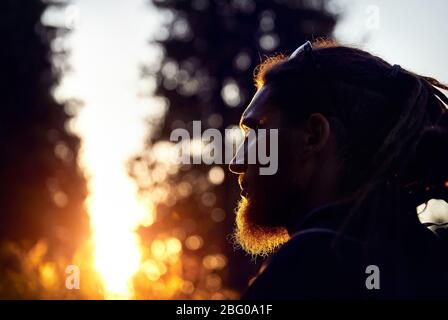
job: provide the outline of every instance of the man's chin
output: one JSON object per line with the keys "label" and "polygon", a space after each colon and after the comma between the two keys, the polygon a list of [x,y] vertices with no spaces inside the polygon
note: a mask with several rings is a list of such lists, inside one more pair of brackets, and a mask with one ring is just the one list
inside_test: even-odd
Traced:
{"label": "man's chin", "polygon": [[[255,256],[266,256],[270,254],[278,247],[290,239],[289,235],[286,229],[282,227],[271,226],[255,222],[253,218],[257,213],[251,200],[246,198],[242,198],[238,205],[236,216],[236,227],[234,233],[234,237],[235,243],[248,253]],[[262,214],[260,211],[258,214]]]}

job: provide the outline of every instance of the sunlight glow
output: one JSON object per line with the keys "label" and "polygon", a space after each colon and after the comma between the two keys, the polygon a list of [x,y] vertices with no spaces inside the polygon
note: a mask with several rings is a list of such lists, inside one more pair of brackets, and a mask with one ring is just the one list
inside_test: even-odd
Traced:
{"label": "sunlight glow", "polygon": [[[71,48],[70,61],[73,71],[65,75],[61,84],[56,93],[57,98],[75,97],[83,102],[84,106],[77,112],[77,116],[68,126],[81,137],[80,163],[89,180],[89,197],[86,202],[90,217],[94,255],[94,267],[102,281],[104,299],[126,299],[135,298],[134,277],[142,267],[144,251],[136,231],[140,225],[149,226],[153,221],[152,213],[149,207],[139,199],[136,183],[128,174],[127,162],[144,148],[144,139],[147,135],[147,118],[159,114],[163,110],[161,103],[139,94],[141,82],[140,71],[142,61],[151,61],[157,57],[158,52],[147,47],[147,36],[157,27],[159,19],[144,0],[114,1],[95,2],[84,0],[74,0],[73,4],[79,13],[78,22],[67,39],[67,47]],[[114,37],[105,36],[104,30],[110,34]]]}
{"label": "sunlight glow", "polygon": [[89,200],[89,208],[95,246],[95,267],[104,282],[106,298],[121,298],[125,299],[132,298],[133,291],[131,282],[133,274],[138,271],[141,261],[140,243],[138,237],[134,232],[147,213],[145,208],[135,199],[136,192],[132,183],[125,174],[116,171],[110,171],[106,179],[91,179],[92,196]]}

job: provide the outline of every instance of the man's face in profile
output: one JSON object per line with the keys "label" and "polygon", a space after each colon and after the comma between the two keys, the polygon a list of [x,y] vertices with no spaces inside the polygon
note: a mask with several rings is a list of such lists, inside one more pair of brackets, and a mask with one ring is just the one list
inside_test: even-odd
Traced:
{"label": "man's face in profile", "polygon": [[[260,175],[259,164],[247,164],[247,156],[243,164],[237,164],[234,159],[230,165],[230,171],[239,174],[239,182],[241,189],[241,199],[237,209],[235,239],[248,252],[257,255],[264,255],[268,254],[279,245],[287,241],[289,237],[286,227],[292,220],[291,212],[300,208],[302,183],[302,179],[305,168],[300,165],[300,139],[296,139],[300,133],[300,128],[294,128],[290,126],[282,110],[271,101],[272,89],[268,86],[263,86],[256,94],[242,116],[240,125],[244,131],[262,129],[278,129],[278,171],[272,175]],[[242,145],[237,153],[247,153],[247,146]],[[269,152],[271,141],[267,141],[267,152]]]}

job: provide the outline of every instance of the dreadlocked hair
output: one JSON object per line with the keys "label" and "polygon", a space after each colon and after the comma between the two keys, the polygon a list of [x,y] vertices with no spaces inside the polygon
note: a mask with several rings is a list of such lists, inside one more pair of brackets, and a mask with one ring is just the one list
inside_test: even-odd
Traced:
{"label": "dreadlocked hair", "polygon": [[[404,215],[417,217],[416,207],[433,199],[442,199],[448,201],[448,115],[447,111],[448,99],[441,90],[448,90],[448,86],[430,77],[425,77],[391,64],[378,57],[357,48],[340,45],[333,41],[314,42],[311,57],[303,54],[293,59],[270,59],[267,66],[258,68],[254,78],[258,87],[269,84],[273,91],[273,99],[288,115],[288,119],[299,122],[306,116],[316,112],[324,114],[329,120],[332,129],[336,134],[343,173],[340,189],[349,194],[355,193],[357,201],[350,216],[365,213],[363,219],[379,222],[383,217],[400,224]],[[385,206],[397,212],[397,216],[380,217],[392,210],[384,210]]]}

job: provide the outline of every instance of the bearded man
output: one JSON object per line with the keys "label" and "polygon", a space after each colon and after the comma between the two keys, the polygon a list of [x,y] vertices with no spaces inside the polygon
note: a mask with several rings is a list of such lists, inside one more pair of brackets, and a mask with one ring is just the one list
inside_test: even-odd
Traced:
{"label": "bearded man", "polygon": [[[235,239],[242,248],[253,255],[270,256],[265,268],[253,282],[243,297],[247,299],[379,298],[384,299],[446,298],[448,294],[448,267],[446,246],[438,234],[419,222],[416,207],[432,199],[448,199],[448,118],[446,110],[447,98],[438,88],[448,89],[435,79],[418,75],[356,48],[342,46],[329,40],[304,44],[289,57],[273,57],[259,66],[255,79],[258,90],[241,118],[241,128],[247,132],[260,129],[278,130],[278,171],[271,175],[260,175],[260,164],[250,164],[246,161],[231,161],[230,170],[238,175],[242,198],[237,208]],[[250,147],[246,140],[239,149],[235,159],[245,159]]]}

